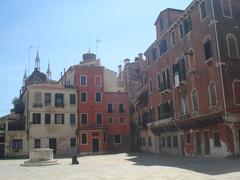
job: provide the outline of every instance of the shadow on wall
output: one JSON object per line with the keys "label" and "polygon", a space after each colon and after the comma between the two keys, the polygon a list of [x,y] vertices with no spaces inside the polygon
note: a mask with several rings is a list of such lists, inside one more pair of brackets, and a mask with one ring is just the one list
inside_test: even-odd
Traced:
{"label": "shadow on wall", "polygon": [[137,165],[142,166],[163,166],[172,167],[189,170],[196,172],[205,174],[210,175],[217,175],[235,172],[240,172],[240,160],[238,159],[235,160],[215,158],[193,157],[184,157],[176,156],[164,155],[149,153],[130,153],[128,154],[129,158],[128,160],[134,162],[136,166]]}

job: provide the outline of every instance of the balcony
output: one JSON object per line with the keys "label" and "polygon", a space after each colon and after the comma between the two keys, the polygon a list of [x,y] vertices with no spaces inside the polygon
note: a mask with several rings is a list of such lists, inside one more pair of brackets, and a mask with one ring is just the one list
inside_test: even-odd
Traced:
{"label": "balcony", "polygon": [[168,83],[160,83],[159,90],[160,93],[162,94],[166,93],[171,92],[170,82],[166,82]]}
{"label": "balcony", "polygon": [[138,99],[138,105],[142,106],[143,107],[147,106],[148,104],[148,91],[144,91],[146,92],[142,93]]}
{"label": "balcony", "polygon": [[55,102],[55,107],[64,107],[64,103],[62,102]]}
{"label": "balcony", "polygon": [[35,108],[39,108],[43,107],[43,104],[41,103],[33,103],[33,107]]}

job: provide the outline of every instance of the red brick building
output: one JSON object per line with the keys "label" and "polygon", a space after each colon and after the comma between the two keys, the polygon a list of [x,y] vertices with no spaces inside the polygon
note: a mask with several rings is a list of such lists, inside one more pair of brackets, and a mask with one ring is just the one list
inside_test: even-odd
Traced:
{"label": "red brick building", "polygon": [[240,75],[239,71],[240,65],[239,49],[240,33],[240,22],[239,18],[240,12],[240,3],[236,0],[194,0],[185,10],[167,9],[161,12],[155,23],[157,35],[156,39],[150,47],[146,50],[145,55],[149,66],[147,72],[148,84],[143,86],[136,95],[134,104],[135,108],[134,117],[133,121],[140,127],[139,137],[140,147],[142,150],[180,155],[198,155],[222,157],[233,154],[240,153]]}
{"label": "red brick building", "polygon": [[83,54],[83,61],[77,65],[71,66],[61,79],[61,81],[67,85],[73,85],[77,87],[78,91],[78,128],[77,132],[78,142],[78,152],[81,154],[116,152],[124,152],[130,150],[130,126],[129,115],[128,94],[124,91],[121,77],[118,77],[116,72],[111,71],[100,65],[100,60],[96,60],[96,55],[91,53]]}

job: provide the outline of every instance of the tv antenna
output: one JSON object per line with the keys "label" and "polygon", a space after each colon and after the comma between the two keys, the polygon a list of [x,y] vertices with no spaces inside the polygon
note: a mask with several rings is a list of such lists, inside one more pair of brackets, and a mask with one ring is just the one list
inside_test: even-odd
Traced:
{"label": "tv antenna", "polygon": [[98,57],[98,49],[99,43],[103,42],[99,39],[96,39],[96,57]]}

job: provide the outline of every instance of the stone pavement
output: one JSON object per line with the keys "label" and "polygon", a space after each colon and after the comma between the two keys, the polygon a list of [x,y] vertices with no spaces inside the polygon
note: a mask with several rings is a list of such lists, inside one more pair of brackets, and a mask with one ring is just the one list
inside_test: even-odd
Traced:
{"label": "stone pavement", "polygon": [[179,180],[185,180],[189,179],[193,180],[197,179],[202,180],[206,179],[208,180],[213,179],[220,180],[224,179],[229,180],[240,180],[240,160],[219,159],[195,157],[190,158],[188,157],[179,157],[146,153],[124,153],[120,154],[100,155],[79,157],[78,159],[80,163],[79,165],[71,165],[71,158],[67,158],[57,159],[62,163],[58,165],[39,167],[21,167],[20,164],[27,159],[0,160],[0,180],[100,180],[123,180],[127,179],[132,180]]}

